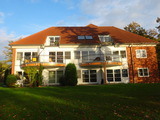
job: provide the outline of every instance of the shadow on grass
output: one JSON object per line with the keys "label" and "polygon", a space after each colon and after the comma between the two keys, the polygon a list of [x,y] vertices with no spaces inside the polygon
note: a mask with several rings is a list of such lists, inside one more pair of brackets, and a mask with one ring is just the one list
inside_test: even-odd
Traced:
{"label": "shadow on grass", "polygon": [[18,120],[23,118],[29,120],[37,119],[41,120],[48,119],[50,120],[55,119],[61,119],[66,120],[70,119],[81,120],[96,119],[94,120],[101,119],[143,119],[141,118],[148,119],[155,119],[160,118],[159,114],[160,108],[160,92],[156,92],[160,90],[160,84],[121,84],[115,85],[99,85],[87,86],[65,87],[52,87],[30,88],[0,88],[0,97],[1,95],[0,103],[1,101],[0,110],[0,118],[9,120],[14,118]]}

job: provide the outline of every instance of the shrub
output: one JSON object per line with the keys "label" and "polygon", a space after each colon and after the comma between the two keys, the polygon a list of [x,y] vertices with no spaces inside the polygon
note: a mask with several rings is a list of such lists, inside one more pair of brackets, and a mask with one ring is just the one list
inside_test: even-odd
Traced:
{"label": "shrub", "polygon": [[66,81],[64,76],[62,76],[61,78],[60,76],[59,82],[61,86],[63,86],[67,85]]}
{"label": "shrub", "polygon": [[75,64],[71,63],[70,63],[66,66],[65,73],[65,79],[66,83],[65,81],[66,85],[73,86],[77,85],[77,72]]}
{"label": "shrub", "polygon": [[11,74],[11,70],[12,69],[8,68],[5,70],[4,77],[4,84],[6,85],[7,76]]}
{"label": "shrub", "polygon": [[7,86],[10,87],[14,86],[17,80],[16,76],[12,74],[11,74],[7,76],[6,83]]}

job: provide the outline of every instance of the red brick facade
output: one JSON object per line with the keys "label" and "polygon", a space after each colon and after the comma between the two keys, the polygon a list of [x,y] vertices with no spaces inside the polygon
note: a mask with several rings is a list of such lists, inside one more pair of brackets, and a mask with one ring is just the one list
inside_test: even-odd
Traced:
{"label": "red brick facade", "polygon": [[14,74],[15,64],[16,51],[16,48],[13,48],[12,51],[12,67],[11,74]]}
{"label": "red brick facade", "polygon": [[[155,83],[160,82],[158,68],[156,52],[156,50],[154,46],[141,46],[143,47],[138,46],[134,46],[132,47],[127,47],[128,64],[129,68],[130,82],[131,83]],[[138,74],[138,68],[148,68],[149,72],[149,77],[139,77]],[[136,58],[136,50],[138,50],[139,49],[145,49],[147,53],[147,58]]]}

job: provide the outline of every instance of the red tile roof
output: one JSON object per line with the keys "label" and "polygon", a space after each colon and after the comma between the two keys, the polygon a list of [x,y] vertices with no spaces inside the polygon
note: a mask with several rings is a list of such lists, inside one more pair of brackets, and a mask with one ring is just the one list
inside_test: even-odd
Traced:
{"label": "red tile roof", "polygon": [[[144,43],[142,44],[149,43],[156,43],[158,42],[149,39],[132,33],[115,27],[102,26],[98,26],[91,24],[88,25],[83,27],[51,27],[49,28],[34,34],[27,37],[14,42],[9,45],[37,45],[44,44],[46,41],[47,36],[60,36],[61,38],[60,40],[60,44],[99,44],[100,42],[98,36],[99,35],[107,35],[109,34],[113,39],[115,44],[116,43],[124,44],[133,43]],[[79,40],[76,38],[80,35],[89,35],[93,36],[93,40]]]}

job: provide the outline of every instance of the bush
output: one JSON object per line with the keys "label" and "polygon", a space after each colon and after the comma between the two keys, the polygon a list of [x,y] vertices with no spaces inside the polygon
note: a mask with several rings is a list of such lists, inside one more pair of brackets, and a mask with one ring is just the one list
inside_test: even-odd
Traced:
{"label": "bush", "polygon": [[17,80],[16,76],[12,74],[10,74],[9,76],[8,74],[6,81],[6,85],[9,87],[13,87],[15,84]]}
{"label": "bush", "polygon": [[62,76],[61,78],[60,76],[59,82],[61,86],[63,86],[67,85],[66,81],[64,76]]}
{"label": "bush", "polygon": [[70,63],[66,66],[65,73],[65,81],[67,82],[63,82],[67,84],[65,85],[73,86],[77,85],[77,72],[75,64],[71,63]]}
{"label": "bush", "polygon": [[11,74],[11,70],[12,69],[8,68],[5,70],[4,77],[4,84],[6,85],[7,76]]}

